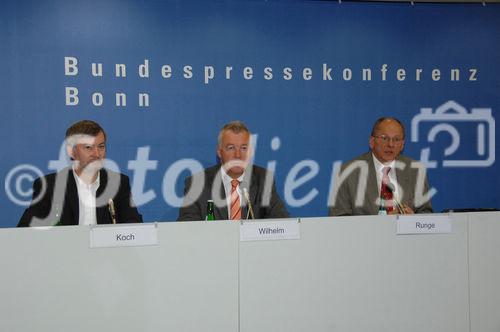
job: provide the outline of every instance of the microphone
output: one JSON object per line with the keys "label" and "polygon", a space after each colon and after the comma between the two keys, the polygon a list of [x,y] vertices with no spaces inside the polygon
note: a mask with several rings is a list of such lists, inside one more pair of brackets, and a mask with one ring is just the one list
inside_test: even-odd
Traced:
{"label": "microphone", "polygon": [[402,204],[396,199],[395,193],[395,189],[394,185],[390,182],[386,184],[386,186],[389,191],[393,196],[393,200],[394,204],[398,210],[399,213],[402,214],[406,214]]}
{"label": "microphone", "polygon": [[116,224],[116,213],[114,203],[112,199],[109,199],[108,203],[108,207],[111,217],[113,225],[114,224]]}
{"label": "microphone", "polygon": [[245,198],[246,202],[248,206],[248,210],[246,218],[247,220],[250,213],[251,218],[254,219],[256,219],[255,218],[252,206],[249,195],[248,191],[246,187],[244,187],[243,190],[243,195]]}

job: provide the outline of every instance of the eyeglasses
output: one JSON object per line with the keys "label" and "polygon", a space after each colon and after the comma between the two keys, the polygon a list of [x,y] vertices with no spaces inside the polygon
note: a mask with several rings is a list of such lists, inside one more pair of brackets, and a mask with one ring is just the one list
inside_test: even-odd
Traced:
{"label": "eyeglasses", "polygon": [[390,142],[391,142],[396,145],[401,145],[404,140],[403,138],[397,137],[392,137],[392,138],[386,135],[375,135],[372,137],[379,138],[383,144],[387,144]]}

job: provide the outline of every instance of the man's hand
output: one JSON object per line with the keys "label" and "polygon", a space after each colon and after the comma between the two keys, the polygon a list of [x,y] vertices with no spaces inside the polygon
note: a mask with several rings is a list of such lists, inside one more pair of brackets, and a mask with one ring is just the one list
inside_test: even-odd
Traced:
{"label": "man's hand", "polygon": [[399,206],[394,206],[394,208],[392,211],[388,212],[389,215],[404,214],[414,214],[414,212],[408,205],[404,204],[400,204]]}

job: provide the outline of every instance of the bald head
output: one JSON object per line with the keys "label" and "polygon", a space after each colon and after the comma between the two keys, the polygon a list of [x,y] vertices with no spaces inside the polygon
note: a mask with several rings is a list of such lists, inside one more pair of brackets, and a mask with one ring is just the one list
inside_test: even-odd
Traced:
{"label": "bald head", "polygon": [[396,159],[403,149],[405,136],[403,124],[398,119],[389,117],[381,118],[376,121],[373,127],[370,139],[370,147],[374,156],[383,164],[389,163]]}

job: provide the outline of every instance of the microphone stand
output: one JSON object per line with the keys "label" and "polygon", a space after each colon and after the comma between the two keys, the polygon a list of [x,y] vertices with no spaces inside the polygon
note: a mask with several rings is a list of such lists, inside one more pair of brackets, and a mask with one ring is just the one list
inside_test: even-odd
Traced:
{"label": "microphone stand", "polygon": [[248,207],[248,209],[246,219],[248,220],[249,215],[250,215],[252,219],[256,219],[255,218],[252,205],[250,199],[249,194],[247,188],[243,188],[243,194],[247,203]]}
{"label": "microphone stand", "polygon": [[114,203],[112,199],[109,199],[108,203],[108,207],[111,217],[113,225],[114,224],[116,224],[116,215]]}

